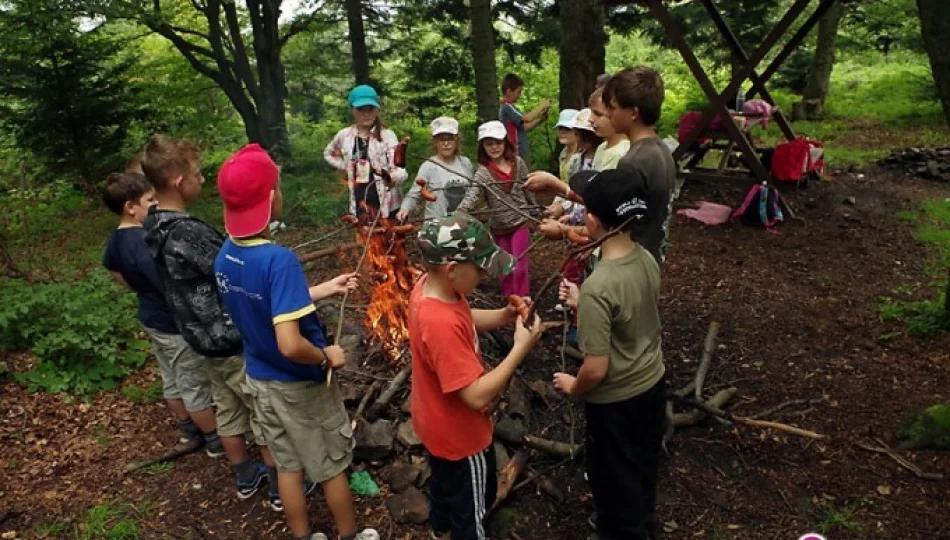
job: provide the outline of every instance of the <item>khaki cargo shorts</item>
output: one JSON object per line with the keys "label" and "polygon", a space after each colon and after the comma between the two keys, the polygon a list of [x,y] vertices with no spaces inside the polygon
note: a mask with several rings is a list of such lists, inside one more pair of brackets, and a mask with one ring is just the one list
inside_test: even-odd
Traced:
{"label": "khaki cargo shorts", "polygon": [[255,410],[260,420],[263,434],[280,472],[297,472],[304,470],[310,480],[319,483],[329,480],[346,470],[351,463],[355,444],[351,425],[336,383],[329,388],[325,384],[310,381],[288,382],[258,380],[249,377],[248,382],[254,401]]}
{"label": "khaki cargo shorts", "polygon": [[151,339],[153,352],[158,361],[163,384],[163,396],[167,399],[182,399],[186,411],[197,412],[211,407],[213,403],[212,386],[208,359],[195,351],[184,339],[181,335],[164,333],[147,327],[145,329]]}
{"label": "khaki cargo shorts", "polygon": [[248,390],[245,373],[245,360],[243,354],[227,358],[208,358],[210,369],[214,401],[217,406],[216,414],[217,430],[221,437],[239,436],[253,433],[254,438],[258,445],[265,445],[259,422],[254,414],[252,400]]}

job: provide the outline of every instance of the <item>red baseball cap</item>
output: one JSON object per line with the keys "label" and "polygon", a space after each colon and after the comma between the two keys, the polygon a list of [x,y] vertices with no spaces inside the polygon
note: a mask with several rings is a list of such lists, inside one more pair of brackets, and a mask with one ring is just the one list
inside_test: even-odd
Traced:
{"label": "red baseball cap", "polygon": [[240,238],[256,235],[267,227],[271,217],[271,193],[276,187],[279,177],[279,168],[266,151],[255,143],[247,145],[228,158],[222,166],[218,175],[217,184],[220,195],[224,203],[224,214],[225,228],[229,235]]}

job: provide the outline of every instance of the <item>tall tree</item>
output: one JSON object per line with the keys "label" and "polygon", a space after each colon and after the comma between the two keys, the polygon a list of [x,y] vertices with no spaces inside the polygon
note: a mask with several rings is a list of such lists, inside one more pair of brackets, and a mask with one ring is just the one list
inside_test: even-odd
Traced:
{"label": "tall tree", "polygon": [[479,122],[497,119],[499,104],[499,94],[495,54],[493,21],[491,7],[491,0],[471,0],[470,12],[471,28],[471,45],[475,77],[477,108],[477,115]]}
{"label": "tall tree", "polygon": [[353,71],[356,84],[370,84],[370,66],[363,20],[362,0],[345,0],[345,8],[350,40]]}
{"label": "tall tree", "polygon": [[921,26],[921,31],[925,47],[929,57],[938,94],[943,106],[948,125],[950,125],[950,3],[945,0],[917,0]]}
{"label": "tall tree", "polygon": [[593,91],[597,76],[605,71],[605,53],[606,38],[604,8],[601,0],[563,0],[558,3],[561,33],[559,85],[559,107],[579,109],[586,108],[588,95]]}
{"label": "tall tree", "polygon": [[286,86],[281,51],[290,38],[305,30],[320,17],[319,9],[299,17],[282,29],[279,23],[282,0],[245,0],[242,8],[232,0],[211,0],[184,2],[173,0],[154,0],[147,2],[136,0],[102,0],[76,3],[80,8],[91,9],[93,14],[136,21],[170,41],[195,70],[212,80],[226,95],[241,117],[249,141],[259,143],[280,160],[290,159],[290,147],[287,135],[285,113]]}
{"label": "tall tree", "polygon": [[12,132],[19,146],[32,152],[51,172],[74,179],[77,185],[89,190],[99,178],[122,162],[121,154],[130,124],[136,118],[134,94],[126,80],[133,61],[120,55],[121,45],[100,27],[82,30],[58,0],[18,0],[5,3],[0,15],[0,95],[3,99],[0,114],[6,129]]}
{"label": "tall tree", "polygon": [[792,118],[796,120],[807,119],[817,119],[823,115],[825,102],[835,61],[836,46],[839,23],[844,12],[844,5],[840,2],[835,2],[819,23],[817,41],[811,66],[809,70],[802,100],[794,104]]}

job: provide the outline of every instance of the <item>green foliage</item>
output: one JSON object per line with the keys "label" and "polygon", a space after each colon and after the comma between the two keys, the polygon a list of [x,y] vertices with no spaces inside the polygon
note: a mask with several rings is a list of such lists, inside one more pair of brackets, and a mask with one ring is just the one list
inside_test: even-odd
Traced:
{"label": "green foliage", "polygon": [[160,463],[155,463],[148,466],[143,469],[144,473],[150,476],[154,476],[158,475],[163,474],[170,471],[174,468],[174,463],[170,462],[158,462]]}
{"label": "green foliage", "polygon": [[937,404],[928,408],[920,414],[912,421],[904,425],[899,431],[898,436],[905,441],[901,446],[904,449],[916,449],[931,448],[943,450],[950,450],[950,404]]}
{"label": "green foliage", "polygon": [[20,148],[27,149],[52,172],[65,175],[89,187],[99,177],[123,162],[120,152],[124,146],[129,124],[137,114],[132,105],[134,93],[124,77],[133,62],[122,53],[122,45],[104,32],[101,26],[85,30],[59,0],[21,1],[8,3],[0,13],[0,93],[4,127],[12,133]]}
{"label": "green foliage", "polygon": [[850,505],[839,509],[831,506],[825,508],[822,521],[818,525],[818,529],[823,533],[827,533],[845,531],[858,532],[863,530],[863,526],[856,518],[858,508],[854,505]]}
{"label": "green foliage", "polygon": [[891,298],[882,298],[878,308],[882,318],[886,321],[897,321],[903,323],[914,336],[925,338],[933,337],[937,332],[950,330],[950,315],[945,311],[942,299],[935,300],[908,302],[897,301]]}
{"label": "green foliage", "polygon": [[121,391],[124,397],[133,403],[146,404],[160,402],[163,398],[163,387],[161,381],[156,381],[147,386],[128,385],[123,387]]}
{"label": "green foliage", "polygon": [[139,511],[133,506],[118,499],[105,501],[91,508],[87,511],[83,521],[76,528],[74,537],[78,540],[104,539],[113,540],[137,539],[141,537],[140,525],[138,519],[145,513]]}
{"label": "green foliage", "polygon": [[29,349],[38,358],[31,370],[15,374],[16,379],[31,391],[43,390],[51,393],[68,392],[84,395],[114,388],[117,380],[124,376],[134,367],[142,365],[147,358],[148,342],[136,338],[135,299],[133,295],[120,293],[117,286],[101,273],[94,273],[79,281],[66,283],[48,283],[28,285],[12,282],[6,283],[0,292],[0,340],[5,348],[13,350]]}

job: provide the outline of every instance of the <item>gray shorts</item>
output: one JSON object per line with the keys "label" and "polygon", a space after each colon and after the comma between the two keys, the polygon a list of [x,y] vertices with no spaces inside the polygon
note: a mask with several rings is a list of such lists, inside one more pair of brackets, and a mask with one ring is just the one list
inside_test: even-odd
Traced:
{"label": "gray shorts", "polygon": [[334,382],[329,389],[326,384],[314,382],[288,382],[259,380],[248,377],[248,383],[264,437],[280,472],[298,472],[304,470],[311,481],[319,483],[332,479],[345,470],[351,464],[355,442],[350,422],[337,386]]}
{"label": "gray shorts", "polygon": [[212,407],[213,399],[209,360],[190,347],[181,335],[163,333],[147,327],[145,328],[151,339],[153,350],[158,362],[163,383],[163,394],[166,399],[181,399],[187,411],[196,412]]}

